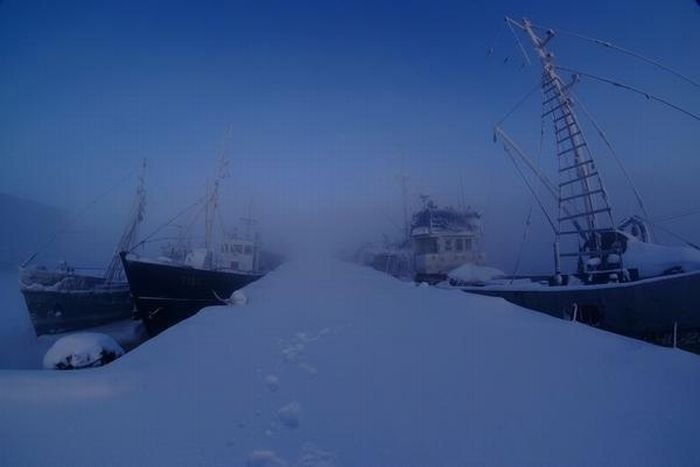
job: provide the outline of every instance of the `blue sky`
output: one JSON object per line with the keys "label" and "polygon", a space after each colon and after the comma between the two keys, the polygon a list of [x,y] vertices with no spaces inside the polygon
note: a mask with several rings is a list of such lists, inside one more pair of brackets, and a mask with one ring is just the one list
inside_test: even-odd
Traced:
{"label": "blue sky", "polygon": [[[430,193],[442,203],[459,204],[461,182],[468,202],[483,210],[494,243],[516,243],[530,202],[526,189],[491,136],[491,125],[537,82],[537,67],[520,68],[522,60],[502,16],[530,17],[537,23],[606,39],[653,57],[700,80],[700,6],[693,0],[669,2],[647,1],[527,2],[333,2],[242,1],[238,2],[54,2],[6,1],[0,4],[0,145],[0,191],[72,209],[87,203],[108,187],[132,175],[141,159],[147,158],[150,219],[165,217],[198,195],[213,172],[226,128],[232,126],[231,173],[222,194],[231,218],[241,215],[251,202],[261,220],[276,229],[275,219],[287,217],[340,219],[338,231],[356,230],[358,234],[388,231],[401,219],[397,174],[406,172],[411,194]],[[697,146],[698,123],[660,106],[595,82],[583,81],[576,90],[609,133],[655,213],[677,212],[698,206],[696,176],[700,169]],[[700,90],[652,67],[562,35],[551,43],[560,63],[627,81],[700,113]],[[532,151],[536,148],[539,104],[536,97],[507,124],[513,135]],[[94,216],[102,221],[122,218],[133,185],[127,180],[105,202],[106,210]],[[631,209],[631,198],[612,162],[606,178],[621,217]],[[698,242],[697,222],[685,221],[673,226]],[[513,251],[502,248],[496,262],[507,264]]]}

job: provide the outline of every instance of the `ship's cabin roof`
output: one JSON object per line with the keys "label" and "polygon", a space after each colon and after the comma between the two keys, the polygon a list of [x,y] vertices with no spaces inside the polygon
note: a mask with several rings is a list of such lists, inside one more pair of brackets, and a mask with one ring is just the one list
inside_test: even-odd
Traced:
{"label": "ship's cabin roof", "polygon": [[479,231],[481,224],[481,215],[476,211],[470,209],[462,210],[458,210],[450,207],[446,208],[437,208],[431,204],[414,214],[411,227],[411,231],[412,235],[416,235],[428,233],[435,233],[441,231],[459,233],[463,231],[466,233]]}

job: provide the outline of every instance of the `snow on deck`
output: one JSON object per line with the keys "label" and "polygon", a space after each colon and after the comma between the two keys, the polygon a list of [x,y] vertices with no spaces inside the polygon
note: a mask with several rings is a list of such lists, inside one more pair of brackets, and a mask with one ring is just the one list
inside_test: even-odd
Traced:
{"label": "snow on deck", "polygon": [[0,465],[15,466],[327,466],[422,466],[699,465],[700,359],[696,355],[649,345],[519,308],[502,300],[404,283],[370,269],[342,263],[320,261],[314,264],[288,263],[245,289],[248,305],[209,308],[107,366],[78,372],[0,370]]}

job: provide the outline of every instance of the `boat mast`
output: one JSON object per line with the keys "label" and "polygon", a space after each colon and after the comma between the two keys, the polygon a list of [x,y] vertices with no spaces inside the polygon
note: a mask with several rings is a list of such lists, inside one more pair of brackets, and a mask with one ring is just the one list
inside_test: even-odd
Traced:
{"label": "boat mast", "polygon": [[226,177],[228,164],[224,151],[220,155],[217,175],[214,180],[212,190],[210,194],[208,194],[207,201],[205,208],[205,221],[204,248],[211,251],[213,235],[213,226],[216,215],[216,211],[218,207],[219,193],[219,186],[222,179]]}
{"label": "boat mast", "polygon": [[219,186],[221,181],[228,176],[228,167],[229,161],[226,155],[231,138],[233,127],[229,126],[225,132],[219,156],[219,163],[217,173],[213,183],[213,189],[209,194],[209,186],[207,186],[207,199],[204,211],[205,222],[204,241],[204,246],[206,250],[211,250],[213,237],[213,226],[216,215],[216,211],[218,207],[219,193]]}
{"label": "boat mast", "polygon": [[408,178],[406,174],[402,171],[399,180],[401,185],[402,201],[404,228],[404,245],[408,245],[410,237],[410,228],[408,211],[408,207],[407,196],[408,198],[407,182]]}
{"label": "boat mast", "polygon": [[145,204],[145,184],[144,180],[146,167],[146,162],[144,159],[138,179],[135,199],[132,205],[126,226],[119,240],[114,254],[105,272],[105,279],[107,283],[119,282],[124,280],[122,264],[119,253],[123,251],[130,251],[137,237],[138,227],[144,218]]}
{"label": "boat mast", "polygon": [[[558,227],[555,233],[555,260],[558,265],[561,257],[578,257],[580,267],[586,259],[601,258],[606,252],[601,244],[600,232],[614,230],[612,211],[605,188],[574,110],[574,102],[569,93],[570,88],[578,79],[575,75],[571,83],[565,83],[558,74],[553,55],[545,46],[556,34],[551,30],[547,30],[544,37],[539,37],[530,22],[524,18],[521,23],[506,17],[508,24],[518,27],[525,32],[535,51],[543,68],[542,79],[542,87],[544,110],[542,117],[551,117],[553,125],[557,153],[559,182],[557,187],[558,197]],[[577,251],[560,253],[559,249],[560,237],[574,235],[580,238]],[[575,228],[568,230],[561,230],[564,223],[572,223]]]}

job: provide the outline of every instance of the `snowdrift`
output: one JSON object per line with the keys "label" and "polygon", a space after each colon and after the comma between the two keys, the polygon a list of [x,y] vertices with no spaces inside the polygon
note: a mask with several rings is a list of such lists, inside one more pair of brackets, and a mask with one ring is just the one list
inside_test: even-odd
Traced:
{"label": "snowdrift", "polygon": [[244,290],[250,301],[245,307],[210,307],[107,366],[74,372],[0,371],[0,465],[17,466],[256,466],[260,465],[317,466],[604,466],[699,465],[700,360],[696,355],[650,345],[525,310],[498,299],[404,283],[370,269],[336,262],[288,263]]}

